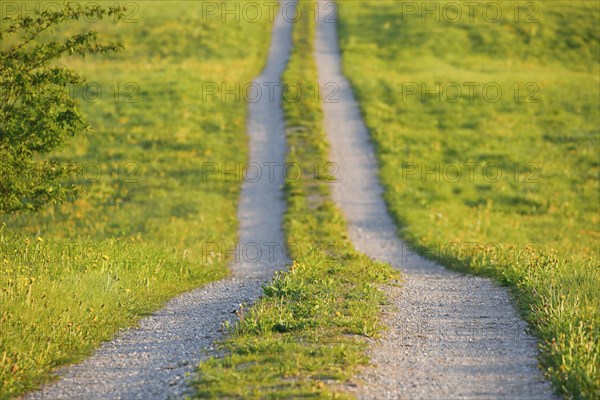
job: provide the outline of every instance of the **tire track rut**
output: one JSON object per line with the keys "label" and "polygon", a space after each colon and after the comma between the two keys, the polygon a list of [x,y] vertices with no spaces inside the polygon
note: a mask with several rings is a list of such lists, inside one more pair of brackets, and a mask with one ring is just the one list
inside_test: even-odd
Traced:
{"label": "tire track rut", "polygon": [[[214,282],[170,300],[163,309],[140,321],[139,327],[122,331],[115,339],[105,343],[91,356],[80,364],[62,368],[59,380],[25,396],[26,399],[156,399],[179,398],[187,393],[186,373],[192,373],[196,364],[210,355],[212,342],[224,338],[220,328],[225,321],[233,322],[235,316],[232,311],[236,305],[256,300],[262,293],[262,284],[270,280],[274,272],[288,264],[283,251],[276,251],[285,244],[282,228],[282,216],[285,210],[285,203],[282,191],[283,174],[274,173],[271,177],[243,184],[238,210],[240,248],[260,247],[261,257],[254,262],[253,256],[241,257],[231,264],[231,276],[218,282]],[[268,61],[262,73],[254,81],[250,91],[270,89],[273,96],[266,96],[251,92],[247,97],[257,100],[249,104],[247,130],[250,140],[250,162],[260,166],[267,165],[284,166],[286,149],[284,119],[281,104],[281,77],[291,50],[291,22],[285,20],[279,12],[274,21]],[[281,0],[282,5],[292,0]]]}
{"label": "tire track rut", "polygon": [[336,24],[331,17],[331,10],[335,10],[333,2],[320,0],[320,15],[315,42],[315,54],[321,88],[333,82],[339,87],[338,102],[324,102],[324,124],[331,147],[330,160],[338,165],[338,183],[333,185],[333,197],[344,213],[349,223],[349,235],[358,250],[377,260],[388,262],[403,272],[402,287],[386,287],[390,304],[385,307],[383,321],[389,328],[382,339],[370,342],[369,355],[374,366],[364,368],[354,383],[345,388],[363,399],[485,399],[552,399],[554,394],[538,367],[536,339],[527,333],[527,325],[518,315],[506,290],[486,278],[466,275],[451,271],[408,251],[408,247],[397,238],[395,225],[382,198],[383,191],[378,178],[378,165],[370,138],[348,81],[343,77],[336,32]]}

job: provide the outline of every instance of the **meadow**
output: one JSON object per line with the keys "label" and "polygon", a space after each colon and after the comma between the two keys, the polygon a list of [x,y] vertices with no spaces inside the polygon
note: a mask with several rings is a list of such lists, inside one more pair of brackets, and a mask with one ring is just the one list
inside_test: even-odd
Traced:
{"label": "meadow", "polygon": [[521,311],[539,337],[542,366],[559,391],[575,398],[598,398],[600,394],[600,276],[599,251],[600,228],[599,143],[600,112],[599,3],[586,1],[494,2],[489,9],[486,2],[475,6],[465,3],[434,2],[429,14],[416,2],[341,1],[339,31],[345,71],[355,89],[367,125],[377,149],[387,203],[399,226],[399,235],[410,243],[413,250],[459,270],[490,275],[511,288]]}
{"label": "meadow", "polygon": [[69,58],[64,61],[88,79],[86,85],[71,89],[94,131],[74,137],[53,159],[62,160],[80,168],[65,184],[76,183],[82,189],[78,197],[61,205],[47,207],[39,214],[0,217],[0,398],[13,397],[52,378],[54,368],[81,360],[102,342],[163,305],[171,297],[227,275],[226,258],[212,250],[232,246],[236,239],[236,211],[240,182],[222,179],[221,174],[203,174],[202,166],[213,162],[220,169],[221,159],[237,163],[246,162],[245,104],[222,100],[221,95],[205,96],[203,84],[214,83],[234,86],[236,82],[249,82],[263,67],[271,30],[268,21],[222,23],[221,18],[206,18],[201,2],[131,2],[126,21],[119,24],[101,23],[74,25],[53,33],[58,36],[94,27],[105,41],[120,40],[126,47],[121,53],[85,58]]}
{"label": "meadow", "polygon": [[[432,13],[421,9],[423,2],[339,1],[339,31],[345,73],[352,82],[378,153],[387,204],[399,227],[399,234],[414,250],[460,271],[489,275],[509,287],[524,317],[540,339],[540,362],[557,390],[573,398],[600,398],[600,219],[599,149],[600,105],[600,5],[591,1],[496,2],[492,3],[434,2]],[[77,136],[52,158],[81,167],[70,179],[83,189],[78,197],[61,205],[49,206],[37,215],[0,216],[0,399],[14,397],[52,379],[55,368],[84,359],[103,341],[159,308],[171,297],[227,275],[227,258],[214,248],[232,248],[236,240],[236,210],[241,181],[223,178],[220,168],[246,162],[246,101],[208,95],[206,84],[231,87],[251,81],[265,65],[271,25],[266,17],[253,22],[207,18],[202,1],[133,2],[127,20],[117,25],[97,24],[102,36],[125,43],[123,53],[64,60],[89,79],[86,86],[72,89],[94,131]],[[242,309],[238,325],[224,327],[231,335],[220,345],[226,355],[200,363],[194,385],[200,398],[348,397],[336,384],[351,378],[358,366],[367,364],[365,337],[376,337],[383,329],[377,314],[385,298],[376,286],[398,280],[395,271],[356,252],[346,236],[346,221],[331,200],[328,176],[315,177],[314,166],[326,164],[328,148],[322,128],[318,93],[306,93],[297,101],[284,98],[290,162],[303,167],[302,179],[287,180],[285,190],[288,207],[284,222],[287,241],[296,245],[289,271],[278,274],[254,306]],[[294,49],[283,81],[311,88],[317,77],[312,56],[315,25],[310,11],[294,25]],[[313,9],[313,1],[300,0],[305,11]],[[87,25],[76,25],[55,35],[77,31]]]}

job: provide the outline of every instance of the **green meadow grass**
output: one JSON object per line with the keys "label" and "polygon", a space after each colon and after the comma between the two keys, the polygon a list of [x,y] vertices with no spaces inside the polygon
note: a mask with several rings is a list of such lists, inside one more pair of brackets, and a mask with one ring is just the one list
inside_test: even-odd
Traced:
{"label": "green meadow grass", "polygon": [[445,2],[437,2],[440,13],[423,17],[421,3],[411,2],[415,9],[400,2],[340,1],[340,37],[345,71],[356,92],[378,154],[387,203],[399,226],[399,233],[417,251],[455,268],[494,276],[512,288],[523,314],[539,334],[542,364],[557,389],[571,398],[600,398],[600,284],[599,247],[600,231],[599,142],[600,112],[599,4],[591,1],[554,1],[520,2],[516,9],[513,2],[492,2],[501,7],[502,17],[497,21],[490,8],[487,22],[482,13],[485,2],[474,8],[470,22],[468,5],[461,2],[462,18],[456,23],[457,12]]}
{"label": "green meadow grass", "polygon": [[3,216],[0,222],[0,398],[13,397],[51,378],[55,367],[80,360],[120,329],[130,326],[175,295],[226,275],[226,260],[219,254],[204,254],[204,243],[214,243],[231,248],[236,239],[236,209],[240,186],[234,180],[224,181],[219,174],[202,175],[203,162],[243,163],[246,159],[245,108],[244,100],[223,102],[220,96],[203,97],[203,82],[224,82],[232,88],[236,82],[248,82],[262,69],[269,41],[270,25],[266,19],[257,23],[221,22],[220,15],[203,21],[202,2],[132,2],[130,23],[93,25],[103,38],[121,40],[127,48],[120,54],[65,61],[88,78],[90,102],[84,99],[81,87],[74,90],[94,131],[74,138],[55,158],[81,165],[82,171],[71,179],[82,187],[82,194],[72,202],[46,208],[40,215]]}
{"label": "green meadow grass", "polygon": [[[231,336],[221,345],[226,354],[223,358],[213,358],[199,365],[199,379],[194,382],[197,398],[347,398],[351,396],[330,385],[351,378],[357,366],[368,363],[365,353],[366,343],[361,338],[374,336],[382,329],[378,319],[380,304],[385,301],[383,293],[377,289],[376,284],[386,282],[395,275],[389,266],[372,262],[366,256],[356,253],[346,237],[346,223],[330,198],[329,185],[334,184],[325,173],[315,178],[314,165],[325,166],[328,148],[321,124],[322,114],[319,103],[314,100],[315,93],[305,93],[299,100],[286,98],[284,103],[289,151],[287,162],[302,166],[303,179],[287,179],[286,188],[288,207],[284,223],[288,243],[294,243],[292,256],[295,261],[288,271],[277,274],[272,283],[265,287],[263,297],[246,312],[242,313],[240,321],[230,329]],[[302,0],[303,18],[294,25],[294,50],[284,77],[284,83],[295,83],[306,89],[316,82],[316,70],[313,58],[314,21],[307,11],[311,2]]]}

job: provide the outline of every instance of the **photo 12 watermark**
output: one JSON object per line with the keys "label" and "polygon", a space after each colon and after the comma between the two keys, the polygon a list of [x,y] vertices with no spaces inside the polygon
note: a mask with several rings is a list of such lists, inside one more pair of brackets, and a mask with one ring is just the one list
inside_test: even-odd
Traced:
{"label": "photo 12 watermark", "polygon": [[308,98],[315,103],[339,103],[338,99],[339,85],[335,82],[328,82],[321,85],[317,82],[289,82],[285,83],[277,82],[235,82],[231,83],[225,82],[202,82],[201,89],[202,102],[241,103],[256,103],[261,102],[276,103],[282,101],[293,103],[298,102],[304,98]]}
{"label": "photo 12 watermark", "polygon": [[395,333],[399,338],[404,340],[408,343],[415,341],[434,341],[450,343],[471,342],[477,340],[498,340],[500,334],[502,339],[508,342],[512,340],[521,339],[525,331],[521,325],[510,322],[505,322],[494,320],[490,318],[471,318],[457,317],[454,321],[449,314],[443,324],[436,321],[430,322],[426,321],[420,322],[403,322],[396,328]]}
{"label": "photo 12 watermark", "polygon": [[398,1],[398,5],[402,13],[401,23],[406,23],[412,21],[418,21],[422,23],[473,23],[477,22],[496,23],[508,22],[534,24],[540,22],[537,18],[540,10],[539,2],[531,1],[513,1],[509,2],[489,1],[463,1],[459,2],[451,1]]}
{"label": "photo 12 watermark", "polygon": [[337,20],[338,6],[335,2],[322,2],[314,1],[305,7],[294,1],[219,1],[202,1],[202,15],[201,22],[206,23],[212,21],[217,21],[223,23],[231,22],[242,23],[256,23],[267,20],[271,24],[279,17],[286,22],[291,23],[299,22],[307,13],[311,15],[315,22],[330,23],[335,23]]}
{"label": "photo 12 watermark", "polygon": [[450,241],[448,242],[438,242],[423,244],[409,244],[402,242],[401,248],[395,250],[400,254],[398,260],[405,263],[415,260],[419,261],[422,257],[435,260],[441,260],[456,259],[457,257],[471,259],[484,256],[489,260],[514,259],[524,252],[528,251],[539,252],[540,247],[537,243],[528,241],[526,242],[516,242]]}
{"label": "photo 12 watermark", "polygon": [[539,178],[542,170],[541,165],[535,162],[513,163],[509,165],[502,164],[495,162],[485,162],[470,161],[466,162],[453,162],[449,163],[433,162],[402,162],[400,170],[401,174],[401,182],[405,183],[410,182],[417,182],[424,183],[431,182],[438,183],[442,182],[451,183],[465,182],[472,183],[481,182],[492,183],[496,183],[504,178],[511,180],[515,183],[521,183],[528,184],[539,183]]}
{"label": "photo 12 watermark", "polygon": [[[115,184],[138,184],[140,177],[140,163],[133,161],[124,161],[108,163],[93,162],[70,162],[62,163],[61,167],[66,169],[67,172],[62,182],[64,184],[80,184],[84,182],[90,183],[105,182]],[[38,181],[42,179],[46,176],[48,168],[48,164],[40,163],[21,172],[20,180],[25,182],[30,181]]]}
{"label": "photo 12 watermark", "polygon": [[79,85],[68,85],[69,96],[73,100],[78,100],[89,103],[95,103],[101,101],[107,101],[117,103],[139,103],[139,85],[135,82],[122,82],[85,82]]}
{"label": "photo 12 watermark", "polygon": [[402,82],[399,87],[401,95],[401,101],[404,103],[417,100],[423,103],[429,102],[436,103],[444,102],[449,103],[467,102],[468,103],[482,102],[489,103],[496,103],[504,99],[507,99],[517,104],[540,103],[539,94],[540,88],[536,82],[513,82],[507,83],[466,81],[464,82]]}
{"label": "photo 12 watermark", "polygon": [[[102,20],[123,23],[140,23],[139,17],[140,7],[138,2],[134,1],[99,1],[97,2],[91,1],[3,1],[0,4],[0,20],[3,24],[8,23],[12,20],[24,18],[35,18],[41,15],[48,15],[59,13],[64,10],[66,5],[75,10],[79,10],[84,11],[80,18],[87,23],[96,23]],[[122,11],[119,13],[113,13],[108,15],[98,12],[102,8],[117,9]]]}
{"label": "photo 12 watermark", "polygon": [[291,162],[284,163],[271,161],[264,161],[262,162],[250,162],[246,163],[236,162],[203,162],[201,166],[201,176],[202,182],[206,182],[213,181],[238,183],[242,182],[249,183],[257,183],[261,182],[270,183],[276,183],[290,181],[312,180],[315,182],[320,181],[328,183],[338,183],[337,175],[339,168],[337,164],[332,162],[325,162],[323,163],[315,162],[303,168],[299,163]]}
{"label": "photo 12 watermark", "polygon": [[138,242],[127,240],[112,239],[108,241],[80,240],[54,240],[46,238],[38,237],[26,240],[27,251],[15,252],[11,249],[21,244],[10,243],[10,239],[0,243],[0,256],[4,255],[10,260],[12,266],[16,260],[23,266],[34,269],[49,262],[56,264],[79,264],[81,268],[101,267],[116,264],[130,264],[142,262],[143,250]]}
{"label": "photo 12 watermark", "polygon": [[295,260],[301,259],[309,254],[317,254],[324,258],[332,256],[339,253],[340,244],[335,242],[320,242],[306,243],[284,242],[265,242],[251,241],[247,242],[225,243],[227,242],[202,242],[201,261],[210,264],[216,261],[222,262],[227,261],[234,263],[247,264],[272,264],[281,263],[281,267],[290,264]]}

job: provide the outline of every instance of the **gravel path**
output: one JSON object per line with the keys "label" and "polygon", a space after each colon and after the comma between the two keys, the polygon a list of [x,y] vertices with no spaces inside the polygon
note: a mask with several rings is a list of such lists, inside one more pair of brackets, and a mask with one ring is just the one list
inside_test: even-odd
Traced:
{"label": "gravel path", "polygon": [[[551,388],[538,369],[536,340],[527,333],[527,324],[519,318],[506,290],[487,279],[452,272],[407,251],[407,246],[397,238],[395,226],[382,199],[383,190],[378,181],[378,166],[370,139],[348,82],[342,75],[335,23],[320,21],[315,45],[320,85],[334,82],[339,86],[338,103],[324,102],[324,123],[331,146],[331,161],[338,164],[338,183],[333,185],[333,197],[348,219],[350,237],[358,250],[378,260],[388,262],[403,271],[402,287],[386,287],[390,301],[383,318],[389,329],[382,339],[371,342],[369,354],[374,367],[364,368],[358,378],[346,388],[363,399],[448,399],[452,398],[473,399],[554,399]],[[333,9],[329,1],[321,1],[321,17],[327,16]]]}
{"label": "gravel path", "polygon": [[[221,326],[226,321],[233,322],[235,316],[233,312],[239,304],[255,300],[261,293],[261,284],[271,279],[273,272],[285,266],[287,261],[282,250],[284,240],[281,225],[285,204],[281,188],[283,184],[282,174],[263,171],[262,178],[253,183],[244,182],[238,212],[240,242],[237,262],[231,265],[232,277],[208,285],[173,299],[160,311],[141,321],[140,327],[123,331],[113,340],[103,344],[95,354],[80,364],[62,369],[60,380],[26,396],[27,399],[154,399],[179,398],[186,392],[185,374],[193,371],[196,364],[211,354],[211,344],[222,337]],[[284,121],[280,102],[282,85],[271,85],[274,96],[260,96],[260,100],[250,104],[247,125],[250,138],[250,161],[261,167],[265,165],[284,165],[285,151]],[[255,87],[265,88],[264,82],[279,82],[291,49],[291,24],[279,16],[274,23],[268,63],[262,74],[255,81]],[[258,259],[257,248],[263,255]],[[248,97],[254,99],[252,92]]]}

